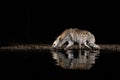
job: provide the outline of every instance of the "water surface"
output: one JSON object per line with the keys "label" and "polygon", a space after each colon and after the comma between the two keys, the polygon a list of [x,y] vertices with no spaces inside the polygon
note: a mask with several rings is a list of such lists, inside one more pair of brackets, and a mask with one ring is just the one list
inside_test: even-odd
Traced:
{"label": "water surface", "polygon": [[119,78],[118,74],[120,70],[120,52],[116,51],[106,50],[97,51],[99,50],[94,51],[86,50],[76,50],[60,51],[42,50],[29,50],[23,51],[25,50],[15,51],[2,51],[4,50],[0,51],[0,69],[1,77],[5,76],[9,76],[11,78],[17,77],[18,79],[21,78],[21,79],[24,77],[28,79],[36,78],[40,79],[43,78],[48,79],[46,78],[53,79],[93,79],[98,79],[115,78]]}

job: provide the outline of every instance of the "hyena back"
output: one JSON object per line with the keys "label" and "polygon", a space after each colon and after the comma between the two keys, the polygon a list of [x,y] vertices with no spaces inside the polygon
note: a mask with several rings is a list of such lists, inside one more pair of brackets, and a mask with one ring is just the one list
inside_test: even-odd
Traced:
{"label": "hyena back", "polygon": [[68,44],[65,49],[66,49],[74,45],[75,42],[78,43],[80,49],[81,47],[81,46],[83,43],[86,47],[92,49],[90,48],[100,49],[100,47],[96,44],[95,43],[95,37],[91,32],[84,30],[80,30],[76,28],[69,28],[71,29],[66,29],[62,34],[57,37],[57,38],[53,43],[52,47],[57,48],[61,48],[67,41],[68,43]]}

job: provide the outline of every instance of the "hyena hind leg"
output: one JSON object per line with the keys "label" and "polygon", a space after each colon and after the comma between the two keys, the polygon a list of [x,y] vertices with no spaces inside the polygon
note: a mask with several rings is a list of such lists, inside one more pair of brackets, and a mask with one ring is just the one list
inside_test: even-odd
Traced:
{"label": "hyena hind leg", "polygon": [[88,44],[92,47],[94,48],[92,49],[100,49],[100,46],[94,43],[93,43]]}

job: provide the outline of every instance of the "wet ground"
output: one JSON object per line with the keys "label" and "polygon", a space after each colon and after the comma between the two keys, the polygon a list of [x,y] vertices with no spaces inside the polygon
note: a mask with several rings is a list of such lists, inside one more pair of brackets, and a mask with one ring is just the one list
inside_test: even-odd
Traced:
{"label": "wet ground", "polygon": [[54,80],[63,79],[71,79],[75,80],[79,79],[84,80],[94,80],[92,79],[96,80],[100,79],[101,80],[106,79],[110,79],[108,78],[115,80],[118,78],[119,78],[120,64],[120,53],[119,51],[107,50],[75,50],[77,49],[71,50],[65,50],[67,51],[59,50],[44,49],[30,50],[11,50],[1,49],[0,52],[0,78],[4,78],[4,79],[8,78],[10,79],[14,79],[18,80],[19,79],[33,79],[33,80],[37,79],[42,80],[42,78],[45,79],[56,79]]}

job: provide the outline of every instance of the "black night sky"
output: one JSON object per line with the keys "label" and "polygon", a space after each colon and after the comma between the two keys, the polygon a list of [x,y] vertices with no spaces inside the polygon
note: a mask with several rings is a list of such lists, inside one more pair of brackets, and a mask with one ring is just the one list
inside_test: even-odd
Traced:
{"label": "black night sky", "polygon": [[47,43],[51,44],[58,35],[67,28],[74,27],[81,29],[85,29],[93,33],[96,37],[96,43],[100,43],[100,44],[104,43],[109,44],[118,44],[120,43],[119,40],[120,40],[119,35],[119,25],[120,27],[119,20],[120,22],[118,14],[120,14],[119,13],[116,7],[111,5],[112,6],[106,6],[106,7],[102,5],[101,6],[93,5],[92,4],[87,6],[78,4],[73,4],[75,5],[69,4],[46,4],[42,5],[42,3],[40,4],[29,4],[32,6],[21,6],[17,5],[4,7],[1,9],[2,16],[1,14],[1,20],[0,39],[1,43],[15,42],[36,43]]}

